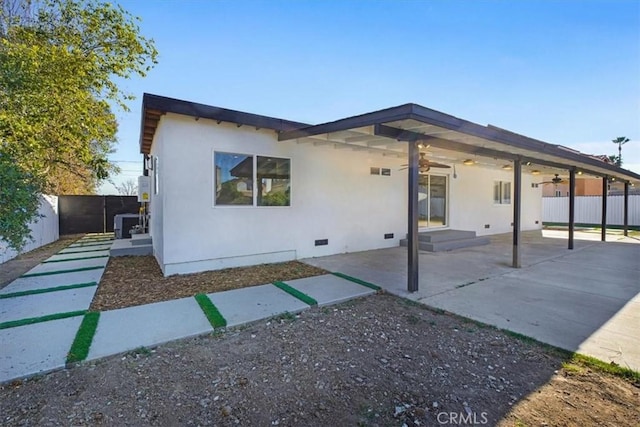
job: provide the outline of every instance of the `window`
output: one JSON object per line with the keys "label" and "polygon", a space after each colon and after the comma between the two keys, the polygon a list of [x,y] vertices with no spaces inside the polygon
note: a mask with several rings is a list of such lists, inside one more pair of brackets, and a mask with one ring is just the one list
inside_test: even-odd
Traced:
{"label": "window", "polygon": [[214,156],[215,178],[215,205],[222,206],[290,206],[290,160],[280,158],[233,153],[216,152]]}
{"label": "window", "polygon": [[257,206],[290,206],[290,159],[257,156],[257,181],[259,184],[257,191]]}
{"label": "window", "polygon": [[494,184],[493,194],[494,204],[511,204],[511,182],[505,181],[495,181]]}

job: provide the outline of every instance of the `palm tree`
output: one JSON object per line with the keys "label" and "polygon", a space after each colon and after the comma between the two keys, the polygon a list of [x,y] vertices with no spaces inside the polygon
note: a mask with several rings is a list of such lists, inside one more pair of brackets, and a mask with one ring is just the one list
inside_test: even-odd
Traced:
{"label": "palm tree", "polygon": [[619,153],[617,158],[615,161],[616,165],[620,167],[622,164],[621,150],[623,145],[630,141],[630,139],[626,137],[622,136],[624,137],[618,137],[611,141],[615,144],[618,144],[618,149]]}

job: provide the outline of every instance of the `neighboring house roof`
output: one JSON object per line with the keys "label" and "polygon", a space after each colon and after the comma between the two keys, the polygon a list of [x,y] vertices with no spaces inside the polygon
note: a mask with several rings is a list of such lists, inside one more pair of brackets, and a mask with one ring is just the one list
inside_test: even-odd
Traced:
{"label": "neighboring house roof", "polygon": [[[357,150],[379,151],[384,154],[406,156],[406,141],[419,141],[439,150],[508,161],[520,160],[524,163],[538,164],[561,170],[573,169],[598,176],[614,176],[619,179],[640,182],[640,175],[561,145],[550,144],[491,125],[484,126],[415,104],[406,104],[318,125],[311,125],[215,107],[148,94],[144,94],[142,116],[140,147],[142,153],[148,154],[150,149],[157,124],[163,114],[168,112],[208,119],[276,130],[280,141],[296,140],[345,145]],[[396,141],[405,142],[403,146],[378,149],[379,146],[386,146]]]}

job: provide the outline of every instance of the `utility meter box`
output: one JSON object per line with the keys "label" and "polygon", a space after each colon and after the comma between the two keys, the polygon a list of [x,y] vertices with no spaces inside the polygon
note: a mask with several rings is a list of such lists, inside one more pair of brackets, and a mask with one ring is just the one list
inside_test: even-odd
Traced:
{"label": "utility meter box", "polygon": [[138,202],[149,202],[150,198],[151,184],[149,176],[138,176]]}

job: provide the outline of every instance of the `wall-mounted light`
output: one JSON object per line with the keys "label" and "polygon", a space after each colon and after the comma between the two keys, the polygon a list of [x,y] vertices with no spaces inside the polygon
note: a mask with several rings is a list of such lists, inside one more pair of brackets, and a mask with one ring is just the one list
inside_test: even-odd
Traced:
{"label": "wall-mounted light", "polygon": [[474,160],[470,159],[467,159],[463,161],[463,164],[468,166],[473,165],[476,163]]}
{"label": "wall-mounted light", "polygon": [[502,167],[503,170],[511,170],[513,169],[512,165],[508,164],[504,165]]}
{"label": "wall-mounted light", "polygon": [[584,173],[582,171],[578,171],[577,173],[578,175],[582,175]]}
{"label": "wall-mounted light", "polygon": [[526,161],[526,166],[530,166],[531,164],[531,163],[529,160],[527,163]]}
{"label": "wall-mounted light", "polygon": [[538,170],[532,170],[531,173],[533,175],[539,175],[540,173],[540,171]]}

